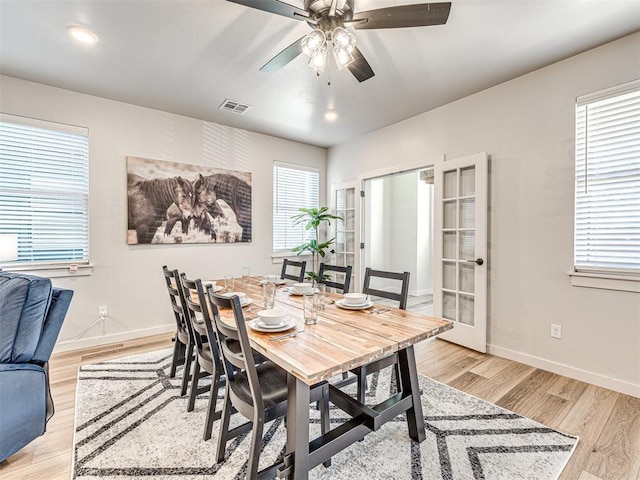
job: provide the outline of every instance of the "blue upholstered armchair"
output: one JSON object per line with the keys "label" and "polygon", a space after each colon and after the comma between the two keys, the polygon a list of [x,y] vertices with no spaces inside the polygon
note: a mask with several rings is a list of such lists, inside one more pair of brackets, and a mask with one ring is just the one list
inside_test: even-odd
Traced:
{"label": "blue upholstered armchair", "polygon": [[53,414],[53,404],[49,389],[48,362],[73,295],[73,290],[53,288],[50,279],[0,271],[0,463],[14,453],[45,432],[46,423]]}

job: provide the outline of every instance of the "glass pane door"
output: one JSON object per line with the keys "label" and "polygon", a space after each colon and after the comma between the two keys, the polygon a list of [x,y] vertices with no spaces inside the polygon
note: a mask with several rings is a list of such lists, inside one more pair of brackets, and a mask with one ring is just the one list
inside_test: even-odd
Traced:
{"label": "glass pane door", "polygon": [[442,165],[436,166],[436,238],[434,292],[434,311],[436,315],[452,321],[456,324],[453,330],[441,336],[446,339],[482,351],[486,351],[486,253],[487,171],[488,163],[486,154],[478,154],[472,156],[446,162]]}
{"label": "glass pane door", "polygon": [[[353,267],[351,283],[352,289],[357,285],[355,282],[356,264],[355,266],[357,248],[356,231],[357,227],[356,214],[357,201],[359,192],[353,182],[349,184],[340,185],[333,187],[333,208],[335,215],[341,217],[341,220],[336,220],[334,232],[335,238],[335,242],[333,259],[331,263],[341,266],[351,265]],[[342,274],[334,274],[334,280],[343,283]]]}

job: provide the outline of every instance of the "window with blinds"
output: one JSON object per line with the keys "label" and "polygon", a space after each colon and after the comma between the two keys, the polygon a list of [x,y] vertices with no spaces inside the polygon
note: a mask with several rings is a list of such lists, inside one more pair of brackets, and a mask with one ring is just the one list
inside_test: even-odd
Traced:
{"label": "window with blinds", "polygon": [[304,224],[294,226],[292,217],[300,213],[298,208],[319,208],[319,173],[317,169],[296,165],[274,162],[273,177],[273,252],[290,252],[292,248],[309,241],[314,237],[314,229],[306,230]]}
{"label": "window with blinds", "polygon": [[578,98],[576,108],[576,150],[575,191],[574,270],[583,272],[640,275],[640,80]]}
{"label": "window with blinds", "polygon": [[51,264],[88,263],[89,247],[88,208],[88,129],[2,114],[0,118],[0,238],[18,239],[17,259],[4,261],[3,265],[32,265],[36,267]]}

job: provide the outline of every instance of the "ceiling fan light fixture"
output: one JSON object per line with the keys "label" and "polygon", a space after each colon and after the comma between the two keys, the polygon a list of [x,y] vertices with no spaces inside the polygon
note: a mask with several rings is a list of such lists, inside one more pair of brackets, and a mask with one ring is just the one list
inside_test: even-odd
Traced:
{"label": "ceiling fan light fixture", "polygon": [[343,48],[339,47],[336,44],[333,49],[334,57],[338,70],[341,70],[350,64],[354,61],[354,57],[350,52]]}
{"label": "ceiling fan light fixture", "polygon": [[308,63],[309,66],[318,72],[324,72],[326,67],[327,59],[327,51],[326,47],[321,47],[314,56],[311,57]]}
{"label": "ceiling fan light fixture", "polygon": [[331,35],[332,43],[333,41],[334,48],[339,48],[344,50],[348,53],[351,53],[354,49],[356,45],[356,40],[355,35],[347,30],[343,27],[336,27],[333,31]]}
{"label": "ceiling fan light fixture", "polygon": [[310,57],[314,57],[318,54],[319,50],[325,46],[326,42],[326,36],[322,30],[315,30],[305,36],[302,41],[302,50],[306,55]]}

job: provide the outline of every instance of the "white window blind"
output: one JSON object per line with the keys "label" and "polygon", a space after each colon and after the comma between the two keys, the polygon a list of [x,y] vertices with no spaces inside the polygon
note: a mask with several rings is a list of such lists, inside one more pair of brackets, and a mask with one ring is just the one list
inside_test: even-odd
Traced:
{"label": "white window blind", "polygon": [[18,265],[33,265],[81,263],[88,263],[89,247],[88,208],[88,129],[1,114],[0,119],[0,235],[18,235]]}
{"label": "white window blind", "polygon": [[300,213],[298,208],[319,208],[319,174],[317,169],[284,163],[274,162],[273,179],[273,252],[288,252],[293,248],[314,238],[314,229],[306,230],[304,223],[294,227],[292,217]]}
{"label": "white window blind", "polygon": [[640,80],[615,88],[578,98],[576,109],[576,154],[574,266],[575,271],[629,274],[640,274]]}

